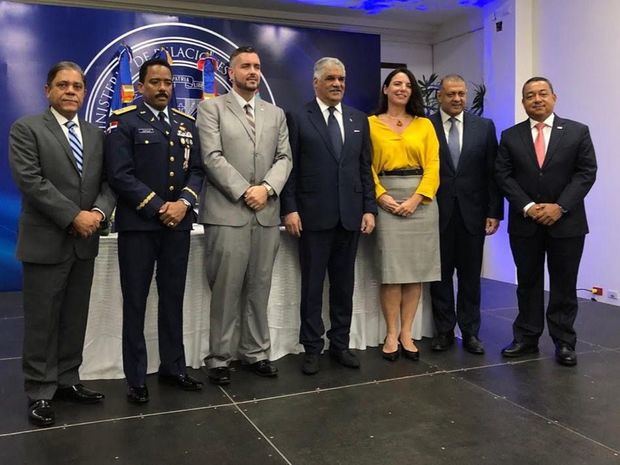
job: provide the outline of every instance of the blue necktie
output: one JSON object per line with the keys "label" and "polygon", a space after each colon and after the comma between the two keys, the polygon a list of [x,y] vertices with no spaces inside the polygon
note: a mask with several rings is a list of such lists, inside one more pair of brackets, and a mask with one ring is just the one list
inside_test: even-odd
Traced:
{"label": "blue necktie", "polygon": [[77,167],[79,174],[82,175],[83,163],[83,148],[81,143],[75,131],[76,123],[72,121],[69,121],[65,123],[68,130],[68,136],[69,144],[71,148]]}
{"label": "blue necktie", "polygon": [[343,145],[343,142],[341,130],[339,125],[334,115],[335,107],[331,106],[328,109],[330,114],[329,114],[327,127],[331,142],[337,158],[338,158],[339,160]]}
{"label": "blue necktie", "polygon": [[455,171],[457,167],[460,155],[460,148],[459,133],[457,125],[457,121],[453,116],[450,119],[451,126],[449,130],[448,140],[448,144],[450,151]]}

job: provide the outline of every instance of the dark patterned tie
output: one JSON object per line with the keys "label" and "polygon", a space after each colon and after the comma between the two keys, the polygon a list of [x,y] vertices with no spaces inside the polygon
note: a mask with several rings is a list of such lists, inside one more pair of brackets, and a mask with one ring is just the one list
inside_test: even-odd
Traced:
{"label": "dark patterned tie", "polygon": [[69,144],[71,148],[77,167],[80,176],[82,175],[83,165],[83,149],[82,144],[79,139],[75,131],[76,123],[72,121],[69,121],[65,123],[68,130],[68,136]]}
{"label": "dark patterned tie", "polygon": [[167,135],[169,134],[171,129],[169,124],[168,124],[165,112],[161,111],[160,111],[158,115],[160,121],[163,128]]}
{"label": "dark patterned tie", "polygon": [[343,142],[342,135],[340,127],[334,115],[336,108],[332,106],[328,107],[329,113],[327,128],[333,148],[338,159],[340,158],[341,150],[342,152]]}

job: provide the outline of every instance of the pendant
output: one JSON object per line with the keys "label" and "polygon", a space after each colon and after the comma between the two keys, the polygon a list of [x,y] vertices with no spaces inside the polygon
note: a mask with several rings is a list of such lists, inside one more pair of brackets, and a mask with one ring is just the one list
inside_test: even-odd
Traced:
{"label": "pendant", "polygon": [[397,120],[396,126],[397,125],[398,127],[402,127],[403,125],[402,121],[401,120]]}

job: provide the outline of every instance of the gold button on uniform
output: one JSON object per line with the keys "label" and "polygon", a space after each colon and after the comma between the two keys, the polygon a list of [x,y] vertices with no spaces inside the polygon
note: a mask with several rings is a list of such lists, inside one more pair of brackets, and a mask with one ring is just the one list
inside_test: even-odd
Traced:
{"label": "gold button on uniform", "polygon": [[172,156],[169,158],[170,162],[174,162],[175,158]]}
{"label": "gold button on uniform", "polygon": [[145,140],[145,144],[149,144],[149,140]]}
{"label": "gold button on uniform", "polygon": [[171,171],[169,174],[170,177],[173,177],[175,173]]}
{"label": "gold button on uniform", "polygon": [[170,141],[170,146],[174,146],[174,142],[172,141]]}
{"label": "gold button on uniform", "polygon": [[174,190],[174,186],[169,186],[169,190],[172,191]]}

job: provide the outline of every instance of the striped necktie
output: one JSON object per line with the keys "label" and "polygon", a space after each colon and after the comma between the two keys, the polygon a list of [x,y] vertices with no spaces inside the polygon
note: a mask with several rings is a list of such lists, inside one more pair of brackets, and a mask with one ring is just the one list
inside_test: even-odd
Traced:
{"label": "striped necktie", "polygon": [[249,103],[244,106],[245,114],[246,118],[252,130],[252,132],[255,136],[255,122],[254,117],[252,111],[252,107]]}
{"label": "striped necktie", "polygon": [[68,130],[68,136],[69,144],[71,148],[77,167],[80,176],[82,175],[83,165],[83,149],[82,144],[75,131],[77,124],[73,121],[69,121],[65,123]]}

